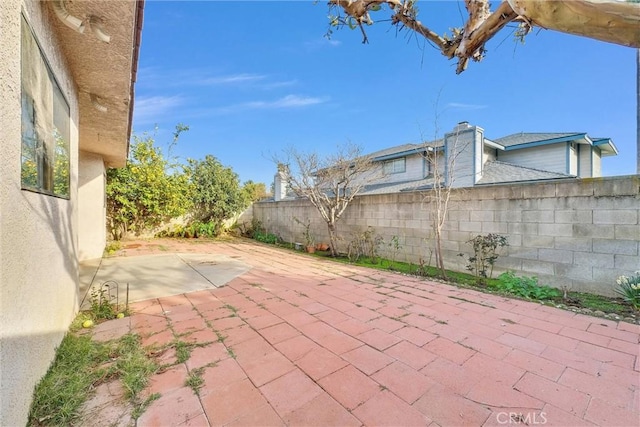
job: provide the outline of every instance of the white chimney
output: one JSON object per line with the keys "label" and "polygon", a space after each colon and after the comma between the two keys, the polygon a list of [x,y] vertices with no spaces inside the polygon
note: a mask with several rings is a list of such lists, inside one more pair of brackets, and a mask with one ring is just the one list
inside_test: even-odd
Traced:
{"label": "white chimney", "polygon": [[288,179],[288,167],[282,164],[278,164],[278,171],[274,177],[274,201],[280,201],[286,198],[287,193]]}

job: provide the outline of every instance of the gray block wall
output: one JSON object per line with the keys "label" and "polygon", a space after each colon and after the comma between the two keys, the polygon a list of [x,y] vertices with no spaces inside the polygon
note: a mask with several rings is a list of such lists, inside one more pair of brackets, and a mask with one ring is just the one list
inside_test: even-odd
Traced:
{"label": "gray block wall", "polygon": [[[517,275],[538,276],[540,283],[576,291],[585,291],[612,296],[616,278],[623,274],[629,275],[640,269],[640,175],[621,177],[566,180],[552,182],[487,186],[453,190],[443,234],[445,265],[452,270],[465,271],[465,261],[458,253],[471,253],[471,247],[466,242],[477,234],[499,233],[508,237],[509,245],[502,252],[497,262],[494,276],[505,270],[515,271]],[[389,243],[393,236],[398,236],[402,247],[396,259],[417,263],[420,259],[433,264],[432,204],[429,192],[409,192],[356,197],[338,223],[338,230],[342,240],[340,250],[345,250],[354,233],[362,232],[370,226]],[[255,203],[252,215],[262,222],[267,230],[290,242],[302,242],[303,227],[293,218],[306,222],[310,218],[316,241],[329,241],[326,225],[315,208],[304,199],[289,201]],[[390,256],[389,247],[384,243],[380,248],[381,254]]]}

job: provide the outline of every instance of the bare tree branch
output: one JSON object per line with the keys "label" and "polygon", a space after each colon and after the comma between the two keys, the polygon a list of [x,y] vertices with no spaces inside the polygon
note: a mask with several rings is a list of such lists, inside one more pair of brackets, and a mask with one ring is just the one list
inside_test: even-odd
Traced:
{"label": "bare tree branch", "polygon": [[368,156],[363,156],[361,147],[354,145],[349,144],[340,147],[336,153],[322,158],[316,153],[304,153],[292,148],[286,151],[287,160],[273,159],[279,164],[289,164],[287,180],[290,188],[297,196],[307,198],[318,211],[323,220],[327,223],[331,246],[332,256],[338,256],[338,249],[337,222],[353,199],[362,191],[367,184],[380,177],[381,173],[376,173],[376,167]]}
{"label": "bare tree branch", "polygon": [[[469,60],[478,61],[483,60],[486,43],[510,22],[519,21],[526,31],[519,35],[524,35],[534,26],[601,40],[632,47],[640,47],[640,4],[636,2],[629,2],[610,0],[581,0],[565,1],[543,0],[512,0],[502,1],[494,12],[490,11],[489,0],[465,0],[468,18],[462,28],[453,30],[453,37],[440,36],[419,20],[417,16],[416,0],[329,0],[329,6],[342,8],[348,17],[352,18],[363,33],[363,43],[369,42],[363,24],[374,24],[369,12],[378,10],[385,4],[393,11],[391,19],[392,24],[406,27],[421,35],[433,44],[449,59],[458,58],[457,74],[462,73],[467,67]],[[337,23],[344,24],[350,21],[339,18]]]}

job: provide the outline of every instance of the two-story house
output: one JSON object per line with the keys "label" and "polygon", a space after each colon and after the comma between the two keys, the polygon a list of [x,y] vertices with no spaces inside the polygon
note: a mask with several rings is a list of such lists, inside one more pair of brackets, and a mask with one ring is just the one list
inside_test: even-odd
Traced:
{"label": "two-story house", "polygon": [[420,144],[404,144],[369,154],[374,163],[379,163],[383,173],[378,179],[368,184],[362,194],[377,194],[426,189],[432,187],[436,179],[448,186],[457,187],[468,187],[491,184],[522,182],[534,182],[555,179],[601,177],[601,163],[603,157],[617,155],[618,151],[611,139],[590,137],[586,132],[547,133],[519,133],[495,139],[485,137],[484,129],[462,122],[441,139]]}

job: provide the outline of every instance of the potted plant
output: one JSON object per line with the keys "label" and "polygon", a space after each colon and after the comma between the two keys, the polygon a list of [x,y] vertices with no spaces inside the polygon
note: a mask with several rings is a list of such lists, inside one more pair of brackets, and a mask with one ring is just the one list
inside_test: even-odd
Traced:
{"label": "potted plant", "polygon": [[325,243],[317,243],[316,246],[316,250],[321,251],[326,251],[329,249],[329,245]]}
{"label": "potted plant", "polygon": [[309,253],[314,253],[315,251],[315,240],[313,235],[311,234],[310,229],[310,223],[308,223],[305,228],[304,235],[306,247],[306,251]]}
{"label": "potted plant", "polygon": [[303,236],[305,240],[305,248],[308,253],[315,253],[315,239],[310,229],[311,223],[309,219],[305,224],[296,218],[293,219],[297,220],[295,221],[304,226]]}

